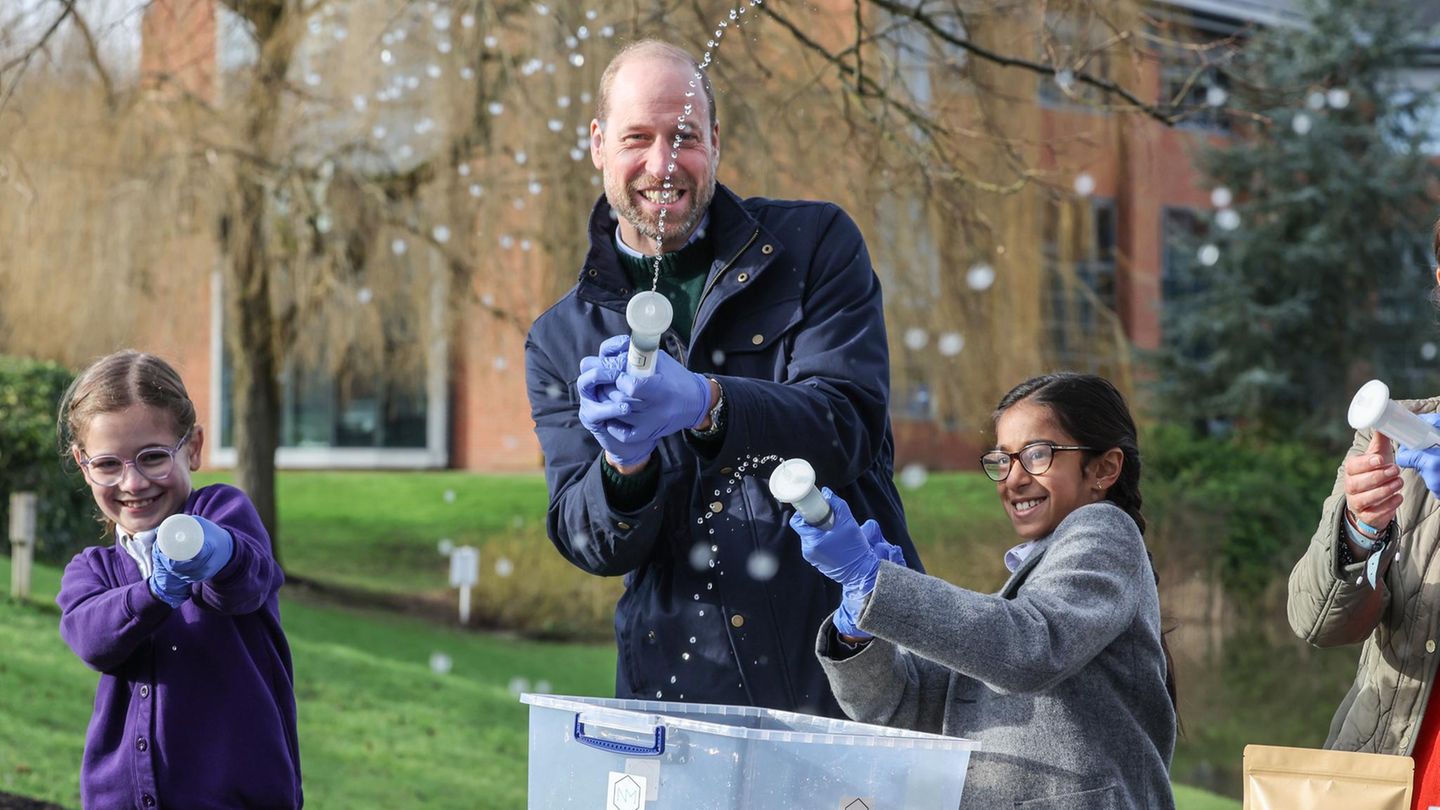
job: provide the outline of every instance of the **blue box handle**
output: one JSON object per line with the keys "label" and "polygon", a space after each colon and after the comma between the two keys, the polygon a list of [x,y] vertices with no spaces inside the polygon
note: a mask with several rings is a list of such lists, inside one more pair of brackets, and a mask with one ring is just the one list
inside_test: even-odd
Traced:
{"label": "blue box handle", "polygon": [[654,727],[654,744],[650,747],[638,744],[615,741],[586,735],[584,724],[581,719],[581,715],[577,712],[574,723],[574,737],[576,741],[588,746],[612,753],[636,756],[661,756],[665,748],[665,728],[662,724]]}

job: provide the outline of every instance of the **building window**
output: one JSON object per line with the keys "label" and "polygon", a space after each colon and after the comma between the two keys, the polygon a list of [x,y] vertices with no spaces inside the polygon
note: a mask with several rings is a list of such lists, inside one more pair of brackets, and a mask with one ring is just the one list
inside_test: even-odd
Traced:
{"label": "building window", "polygon": [[[320,368],[301,362],[289,362],[281,374],[280,447],[277,452],[277,465],[283,468],[411,468],[442,467],[448,464],[447,345],[441,340],[432,346],[423,368],[406,369],[406,364],[381,362],[381,371],[346,363]],[[219,273],[214,280],[212,347],[213,367],[218,371],[212,384],[213,422],[219,425],[219,441],[212,451],[212,462],[223,467],[235,464],[233,392],[233,370],[230,353],[223,340],[223,303]]]}
{"label": "building window", "polygon": [[1060,203],[1049,208],[1044,250],[1049,286],[1047,313],[1047,329],[1055,361],[1060,368],[1097,373],[1105,373],[1115,359],[1116,342],[1123,333],[1115,313],[1116,297],[1116,216],[1113,199],[1092,199],[1076,203]]}

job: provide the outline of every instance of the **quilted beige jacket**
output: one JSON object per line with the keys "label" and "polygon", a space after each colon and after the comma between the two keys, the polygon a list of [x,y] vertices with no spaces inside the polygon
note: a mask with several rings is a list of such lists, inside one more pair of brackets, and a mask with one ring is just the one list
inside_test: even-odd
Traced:
{"label": "quilted beige jacket", "polygon": [[[1392,541],[1381,558],[1377,588],[1373,589],[1363,579],[1364,563],[1340,568],[1337,548],[1343,537],[1345,500],[1341,475],[1324,505],[1320,523],[1308,547],[1289,577],[1287,617],[1296,634],[1318,647],[1363,643],[1356,679],[1333,718],[1325,747],[1342,750],[1408,755],[1414,747],[1440,658],[1440,525],[1436,501],[1415,471],[1402,470],[1403,502],[1392,525]],[[1430,413],[1440,410],[1440,398],[1403,402],[1415,412]],[[1371,440],[1370,430],[1358,431],[1347,457],[1363,453]]]}

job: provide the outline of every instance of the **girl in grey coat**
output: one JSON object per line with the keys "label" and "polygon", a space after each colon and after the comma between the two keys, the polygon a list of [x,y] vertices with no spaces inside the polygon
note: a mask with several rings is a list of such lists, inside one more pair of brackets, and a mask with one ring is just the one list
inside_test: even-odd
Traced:
{"label": "girl in grey coat", "polygon": [[1141,535],[1140,461],[1134,424],[1121,394],[1106,380],[1091,375],[1057,374],[1027,380],[1004,397],[995,415],[997,446],[980,459],[1023,543],[1005,554],[1013,575],[997,595],[973,592],[906,568],[871,520],[859,526],[844,501],[825,491],[836,517],[831,531],[814,528],[797,515],[791,520],[810,563],[843,586],[842,605],[820,630],[816,649],[842,707],[855,720],[969,738],[982,744],[968,768],[961,808],[1045,810],[1168,810],[1175,806],[1168,773],[1176,732],[1173,683],[1161,634],[1156,579]]}

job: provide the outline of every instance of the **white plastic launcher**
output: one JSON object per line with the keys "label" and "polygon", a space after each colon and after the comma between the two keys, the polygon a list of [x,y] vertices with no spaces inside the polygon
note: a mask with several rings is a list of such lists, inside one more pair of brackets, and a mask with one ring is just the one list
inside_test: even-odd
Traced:
{"label": "white plastic launcher", "polygon": [[1418,416],[1390,398],[1388,386],[1380,380],[1371,380],[1358,390],[1349,406],[1348,419],[1351,427],[1358,430],[1373,428],[1409,449],[1423,449],[1440,445],[1440,431]]}
{"label": "white plastic launcher", "polygon": [[204,543],[204,532],[202,526],[194,517],[184,514],[175,514],[163,521],[158,530],[156,541],[162,553],[172,560],[183,561],[193,559],[198,553]]}
{"label": "white plastic launcher", "polygon": [[828,531],[834,524],[833,510],[815,485],[816,475],[812,466],[805,460],[796,458],[781,462],[773,471],[769,480],[770,493],[780,502],[792,505],[808,524]]}
{"label": "white plastic launcher", "polygon": [[642,291],[633,296],[627,305],[626,318],[631,331],[627,365],[628,373],[636,377],[647,377],[653,374],[655,367],[655,357],[661,338],[673,321],[673,309],[671,303],[662,294],[652,291]]}

